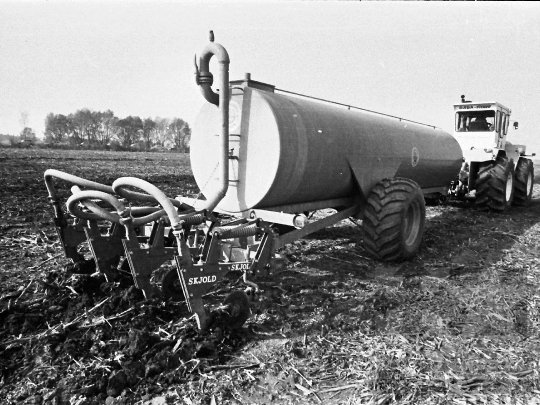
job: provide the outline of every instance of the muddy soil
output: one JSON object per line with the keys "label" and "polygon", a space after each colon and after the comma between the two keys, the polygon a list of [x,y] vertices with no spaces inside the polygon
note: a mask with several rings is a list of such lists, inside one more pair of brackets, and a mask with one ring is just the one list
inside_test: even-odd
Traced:
{"label": "muddy soil", "polygon": [[[509,393],[522,399],[540,393],[538,306],[540,223],[539,185],[535,185],[534,203],[528,208],[515,208],[504,214],[483,213],[466,201],[428,207],[425,238],[417,259],[404,263],[379,263],[367,257],[362,247],[362,230],[358,223],[347,220],[288,245],[281,253],[287,264],[282,272],[257,279],[262,292],[251,302],[251,316],[242,328],[231,327],[216,314],[216,321],[206,333],[200,333],[184,302],[161,298],[147,300],[134,285],[130,273],[120,270],[113,283],[97,272],[87,247],[81,247],[87,261],[76,266],[64,257],[55,230],[43,178],[44,170],[53,168],[106,184],[121,176],[137,176],[153,183],[172,197],[178,195],[197,196],[198,190],[191,175],[188,158],[184,155],[0,149],[0,402],[7,404],[137,404],[181,403],[192,404],[303,403],[432,403],[439,400],[486,398]],[[214,310],[231,291],[241,288],[240,274],[231,273],[205,302]],[[165,265],[151,280],[158,285],[169,264]],[[68,196],[69,185],[58,183]]]}

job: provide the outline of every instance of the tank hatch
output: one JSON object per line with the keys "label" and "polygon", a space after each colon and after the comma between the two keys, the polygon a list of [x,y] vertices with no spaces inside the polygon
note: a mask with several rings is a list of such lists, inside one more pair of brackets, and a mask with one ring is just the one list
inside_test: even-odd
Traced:
{"label": "tank hatch", "polygon": [[243,88],[248,87],[257,89],[265,91],[274,92],[275,86],[265,83],[257,81],[251,80],[251,73],[246,73],[243,80],[230,81],[230,86],[234,88],[235,87],[239,87]]}

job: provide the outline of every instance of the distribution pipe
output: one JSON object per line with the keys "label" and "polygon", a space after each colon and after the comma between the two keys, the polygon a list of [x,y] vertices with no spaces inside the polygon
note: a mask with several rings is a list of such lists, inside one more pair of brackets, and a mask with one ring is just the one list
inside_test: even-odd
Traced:
{"label": "distribution pipe", "polygon": [[[88,220],[95,220],[104,219],[116,223],[121,224],[121,218],[119,214],[112,212],[106,210],[95,203],[90,199],[97,199],[107,202],[118,211],[118,207],[122,208],[120,212],[125,212],[126,209],[123,204],[111,195],[99,191],[93,190],[82,191],[77,185],[71,188],[73,195],[72,201],[68,200],[67,205],[70,213],[80,218]],[[154,221],[166,215],[166,211],[157,207],[132,207],[129,212],[130,216],[135,217],[133,221],[133,226],[140,226]],[[79,202],[93,212],[91,213],[81,211],[74,203]]]}
{"label": "distribution pipe", "polygon": [[[133,200],[149,202],[155,203],[158,202],[154,196],[148,194],[140,193],[132,191],[120,186],[114,189],[115,193],[129,200]],[[180,208],[182,207],[182,202],[178,200],[166,197],[170,202],[174,206]]]}
{"label": "distribution pipe", "polygon": [[[120,223],[120,217],[119,213],[123,213],[127,210],[120,201],[110,194],[101,191],[93,190],[89,190],[87,191],[80,191],[70,196],[66,203],[69,212],[79,218],[90,220],[105,219],[116,223]],[[83,202],[88,203],[88,200],[93,198],[101,200],[111,205],[118,213],[109,212],[93,203],[88,204],[87,207],[95,213],[82,212],[77,205],[78,202]]]}
{"label": "distribution pipe", "polygon": [[[44,174],[45,183],[51,199],[56,200],[58,197],[52,181],[53,177],[66,181],[78,186],[103,192],[113,195],[117,194],[129,200],[145,201],[154,203],[157,202],[155,198],[147,194],[135,192],[128,190],[119,190],[122,192],[115,192],[112,187],[92,181],[54,169],[47,169]],[[182,205],[181,201],[173,199],[169,199],[174,206],[181,207]]]}
{"label": "distribution pipe", "polygon": [[57,195],[52,180],[53,177],[63,180],[82,187],[89,188],[110,194],[114,194],[112,187],[99,183],[95,182],[76,176],[57,170],[53,169],[49,169],[45,171],[44,176],[45,183],[50,197],[55,200],[57,199]]}
{"label": "distribution pipe", "polygon": [[[228,189],[229,179],[229,91],[229,67],[230,61],[229,56],[225,48],[221,45],[213,42],[214,38],[213,31],[210,31],[210,42],[203,50],[199,58],[199,68],[195,58],[196,82],[199,86],[204,97],[207,101],[219,107],[221,119],[220,156],[219,164],[220,170],[219,189],[212,195],[206,196],[207,199],[203,208],[211,212],[224,197]],[[210,60],[214,55],[218,58],[220,77],[220,87],[219,94],[215,93],[211,87],[213,83],[213,76],[209,69]]]}
{"label": "distribution pipe", "polygon": [[[71,214],[83,219],[94,220],[104,219],[118,224],[125,225],[129,220],[132,226],[136,227],[141,226],[154,221],[166,215],[166,210],[160,210],[142,217],[133,217],[133,213],[130,208],[126,208],[120,201],[110,194],[94,190],[89,190],[76,193],[69,198],[66,203],[68,210]],[[117,212],[111,212],[104,209],[89,201],[89,199],[98,199],[108,203],[115,208]],[[92,213],[81,211],[77,205],[78,202],[82,202]]]}
{"label": "distribution pipe", "polygon": [[175,208],[171,199],[167,197],[164,193],[155,186],[141,179],[130,177],[123,177],[113,181],[112,187],[114,191],[121,195],[120,191],[121,191],[127,186],[134,187],[142,190],[149,194],[162,206],[169,218],[174,231],[179,231],[181,228],[181,220]]}

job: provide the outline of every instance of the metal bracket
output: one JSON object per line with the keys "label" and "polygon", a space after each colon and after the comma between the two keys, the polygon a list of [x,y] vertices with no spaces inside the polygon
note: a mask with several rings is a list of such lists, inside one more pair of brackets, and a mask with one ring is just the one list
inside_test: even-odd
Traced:
{"label": "metal bracket", "polygon": [[103,236],[100,231],[95,221],[89,221],[90,227],[85,227],[84,230],[92,253],[96,264],[96,269],[105,275],[108,282],[114,281],[114,270],[117,266],[120,258],[124,253],[124,247],[122,241],[125,236],[124,228],[113,223],[110,232],[109,236]]}
{"label": "metal bracket", "polygon": [[[247,274],[255,274],[265,269],[270,270],[273,265],[274,234],[269,224],[259,220],[251,221],[241,219],[222,226],[212,226],[207,234],[199,263],[194,264],[189,253],[189,248],[184,239],[180,240],[182,256],[175,256],[178,275],[189,311],[195,313],[199,329],[205,330],[209,325],[211,320],[203,304],[202,297],[224,278],[229,271],[242,271],[244,275],[244,283],[257,289],[257,286],[246,279]],[[244,243],[247,236],[256,236],[261,238],[258,248],[253,259],[234,262],[222,261],[221,248],[222,240],[237,238]]]}
{"label": "metal bracket", "polygon": [[128,238],[122,240],[126,258],[127,258],[136,287],[142,290],[147,299],[151,298],[156,293],[150,282],[150,276],[153,271],[157,269],[168,260],[172,260],[176,252],[176,247],[164,247],[164,232],[165,224],[160,221],[154,225],[149,242],[149,248],[141,248],[133,227],[126,226],[127,234]]}
{"label": "metal bracket", "polygon": [[308,224],[303,228],[292,231],[276,238],[275,243],[275,249],[281,248],[285,245],[316,231],[323,229],[339,221],[358,214],[362,209],[362,203],[358,202],[357,204],[317,221]]}
{"label": "metal bracket", "polygon": [[78,218],[75,219],[73,224],[69,224],[63,213],[61,213],[54,218],[54,222],[58,236],[64,250],[66,258],[72,259],[74,263],[82,261],[83,257],[77,251],[77,246],[87,240],[84,230],[86,220]]}
{"label": "metal bracket", "polygon": [[215,285],[219,283],[230,270],[240,270],[245,271],[250,268],[250,262],[219,263],[211,264],[206,263],[202,264],[194,264],[190,266],[185,266],[181,257],[176,256],[176,261],[178,274],[186,300],[187,308],[196,315],[198,325],[199,329],[203,330],[207,328],[210,319],[206,310],[203,305],[202,296],[212,289]]}

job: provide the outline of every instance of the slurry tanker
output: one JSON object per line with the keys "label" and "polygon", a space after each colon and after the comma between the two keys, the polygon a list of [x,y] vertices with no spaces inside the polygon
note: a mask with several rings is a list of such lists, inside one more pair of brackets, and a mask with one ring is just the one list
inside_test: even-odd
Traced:
{"label": "slurry tanker", "polygon": [[[241,272],[246,289],[231,292],[222,303],[230,325],[242,325],[249,315],[249,299],[246,292],[255,294],[259,287],[251,280],[261,273],[267,274],[284,264],[276,253],[284,245],[350,217],[362,220],[364,248],[373,258],[388,261],[402,261],[412,258],[420,247],[424,230],[426,198],[475,197],[477,206],[501,212],[512,204],[527,205],[532,197],[533,164],[525,155],[525,147],[505,142],[511,111],[497,102],[479,103],[463,102],[455,105],[456,131],[453,136],[433,126],[363,109],[292,93],[252,79],[248,73],[243,80],[229,81],[229,56],[224,47],[214,42],[212,32],[211,39],[196,61],[196,81],[206,102],[196,120],[192,133],[190,158],[194,177],[205,199],[170,198],[152,184],[134,177],[119,178],[108,186],[52,169],[45,171],[45,181],[55,214],[55,223],[67,257],[76,262],[84,260],[78,248],[87,241],[98,271],[113,280],[117,266],[129,267],[136,286],[149,298],[158,295],[186,301],[188,308],[195,314],[200,328],[204,328],[212,321],[202,297],[219,284],[229,272]],[[54,177],[68,182],[74,186],[64,208],[54,184]],[[160,288],[150,282],[151,274],[165,263],[173,261],[175,267],[164,275]],[[219,93],[212,90],[213,76],[208,66],[215,55],[219,69]],[[322,209],[334,209],[334,213],[315,220],[309,214]]]}

